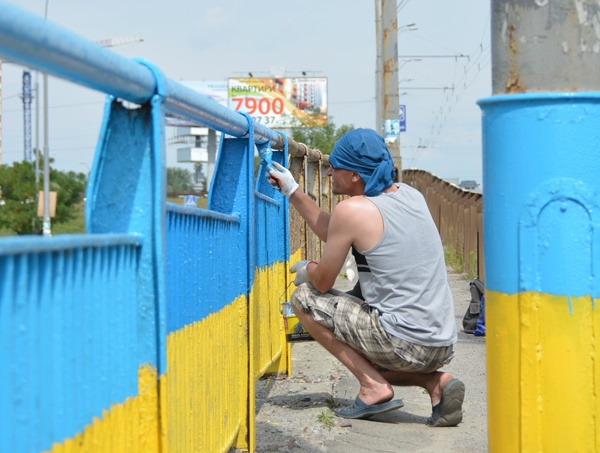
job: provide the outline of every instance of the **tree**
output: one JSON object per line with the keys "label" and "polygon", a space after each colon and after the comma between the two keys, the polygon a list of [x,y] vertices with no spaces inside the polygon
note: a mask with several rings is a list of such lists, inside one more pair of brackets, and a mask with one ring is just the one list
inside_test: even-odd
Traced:
{"label": "tree", "polygon": [[192,175],[189,170],[175,167],[168,167],[167,170],[167,192],[170,194],[178,194],[189,193],[193,191],[193,186]]}
{"label": "tree", "polygon": [[34,220],[36,216],[37,207],[36,202],[35,174],[32,170],[32,165],[25,161],[22,162],[15,162],[12,167],[5,165],[0,165],[0,181],[2,193],[2,205],[0,205],[0,226],[19,234],[34,233]]}
{"label": "tree", "polygon": [[327,125],[320,127],[304,128],[294,129],[292,133],[293,140],[300,143],[303,143],[312,149],[317,149],[323,154],[330,154],[336,141],[346,132],[354,129],[354,125],[343,125],[338,128],[337,129],[331,117],[329,117]]}
{"label": "tree", "polygon": [[[0,165],[0,186],[2,203],[0,203],[0,228],[11,230],[18,234],[30,234],[35,233],[35,225],[34,221],[37,215],[37,190],[35,180],[35,168],[32,162],[23,161],[21,162],[14,162],[12,166]],[[71,171],[66,173],[50,168],[50,191],[57,191],[57,203],[55,217],[52,223],[62,223],[73,219],[79,212],[73,207],[82,202],[85,192],[87,179],[84,174]]]}

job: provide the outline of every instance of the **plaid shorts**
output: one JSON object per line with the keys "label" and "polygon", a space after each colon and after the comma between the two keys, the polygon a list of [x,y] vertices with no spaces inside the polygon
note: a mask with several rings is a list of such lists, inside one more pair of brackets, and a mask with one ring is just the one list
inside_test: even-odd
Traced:
{"label": "plaid shorts", "polygon": [[292,294],[291,303],[304,312],[311,314],[315,320],[333,332],[336,338],[349,345],[380,369],[408,372],[427,373],[435,371],[449,363],[454,356],[453,346],[441,347],[428,347],[409,342],[387,333],[379,321],[379,311],[360,299],[343,292],[333,289],[326,293],[320,293],[310,283],[300,285]]}

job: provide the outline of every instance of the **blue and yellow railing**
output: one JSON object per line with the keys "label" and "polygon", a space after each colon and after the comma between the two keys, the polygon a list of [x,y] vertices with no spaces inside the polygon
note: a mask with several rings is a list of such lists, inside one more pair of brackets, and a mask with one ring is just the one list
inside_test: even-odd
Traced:
{"label": "blue and yellow railing", "polygon": [[[0,3],[0,56],[108,94],[87,194],[85,236],[3,238],[0,242],[0,326],[0,410],[4,415],[0,430],[0,451],[227,451],[231,446],[254,450],[254,381],[266,372],[287,371],[289,363],[280,306],[288,297],[287,267],[290,257],[287,201],[261,178],[255,178],[253,163],[256,146],[272,146],[278,150],[273,159],[284,163],[289,148],[299,144],[167,78],[149,62],[128,60],[47,21],[24,12],[7,3]],[[167,111],[224,132],[206,210],[176,206],[165,202],[165,115]],[[136,108],[125,107],[120,99],[137,104]]]}

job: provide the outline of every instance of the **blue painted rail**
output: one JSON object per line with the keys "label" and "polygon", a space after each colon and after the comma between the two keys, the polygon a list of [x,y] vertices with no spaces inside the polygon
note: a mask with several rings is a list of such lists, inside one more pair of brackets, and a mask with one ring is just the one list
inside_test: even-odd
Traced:
{"label": "blue painted rail", "polygon": [[[168,78],[149,62],[128,60],[96,44],[6,3],[0,3],[0,56],[108,94],[87,193],[86,235],[52,237],[3,238],[0,243],[0,360],[4,365],[0,369],[0,451],[225,451],[233,446],[254,450],[254,381],[267,371],[286,371],[288,361],[280,304],[287,299],[289,248],[287,200],[254,174],[253,161],[256,148],[275,147],[274,161],[287,162],[287,138]],[[224,132],[206,210],[170,205],[165,201],[165,111]],[[138,104],[137,108],[126,108],[120,99]]]}

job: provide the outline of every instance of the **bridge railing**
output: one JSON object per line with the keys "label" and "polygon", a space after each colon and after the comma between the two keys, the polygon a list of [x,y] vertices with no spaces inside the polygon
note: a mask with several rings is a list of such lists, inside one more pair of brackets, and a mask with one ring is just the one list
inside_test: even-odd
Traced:
{"label": "bridge railing", "polygon": [[[86,234],[74,236],[4,238],[0,240],[0,323],[2,327],[0,347],[0,407],[4,415],[0,430],[0,451],[84,451],[93,450],[162,451],[225,451],[232,446],[254,450],[254,381],[266,372],[288,370],[289,362],[280,307],[288,298],[288,263],[290,259],[287,201],[264,180],[253,173],[256,147],[272,146],[275,160],[282,163],[301,145],[166,77],[149,62],[128,60],[45,20],[0,1],[0,57],[108,94],[86,198]],[[165,201],[165,115],[166,111],[223,132],[206,210],[174,206]],[[126,107],[121,100],[136,104],[135,108]]]}
{"label": "bridge railing", "polygon": [[471,277],[478,277],[483,280],[485,279],[483,233],[483,197],[481,193],[464,190],[439,178],[432,174],[422,170],[403,170],[402,175],[403,181],[419,190],[425,197],[445,247],[455,253],[458,257],[454,265],[458,267],[455,271],[468,273]]}
{"label": "bridge railing", "polygon": [[[142,238],[134,235],[107,234],[57,237],[52,239],[20,237],[0,240],[0,356],[3,364],[0,368],[0,409],[3,421],[0,425],[0,451],[15,452],[47,451],[56,442],[74,437],[79,430],[75,427],[87,425],[101,415],[107,401],[123,401],[138,393],[138,349],[136,345],[141,335],[138,331],[144,327],[139,321],[136,303],[139,291],[136,281],[139,271]],[[144,401],[156,401],[157,389],[155,385],[141,391]],[[139,410],[157,410],[152,404]],[[116,438],[124,432],[112,433]]]}
{"label": "bridge railing", "polygon": [[[87,192],[85,235],[6,238],[0,239],[0,414],[0,451],[42,451],[227,451],[231,446],[254,450],[254,381],[266,372],[289,371],[289,346],[285,341],[280,305],[290,297],[288,264],[308,255],[318,260],[323,246],[293,211],[289,215],[287,200],[265,182],[263,166],[256,175],[253,162],[256,148],[273,147],[275,161],[288,163],[307,193],[329,211],[336,204],[326,172],[328,158],[166,77],[149,62],[128,60],[109,50],[9,4],[0,1],[0,57],[108,94]],[[165,115],[166,111],[223,132],[206,210],[176,206],[165,201]],[[122,100],[137,104],[126,108]]]}
{"label": "bridge railing", "polygon": [[[452,264],[457,272],[464,272],[470,276],[485,279],[483,236],[483,197],[481,193],[465,190],[426,171],[410,169],[402,171],[402,181],[414,187],[424,195],[445,247],[456,257]],[[328,155],[323,155],[317,150],[302,149],[301,145],[290,156],[290,169],[305,192],[311,196],[318,205],[330,212],[341,198],[332,194],[330,181],[326,174],[329,167]],[[318,259],[322,251],[323,243],[310,231],[295,210],[290,210],[290,239],[291,249],[299,251],[298,258]]]}

